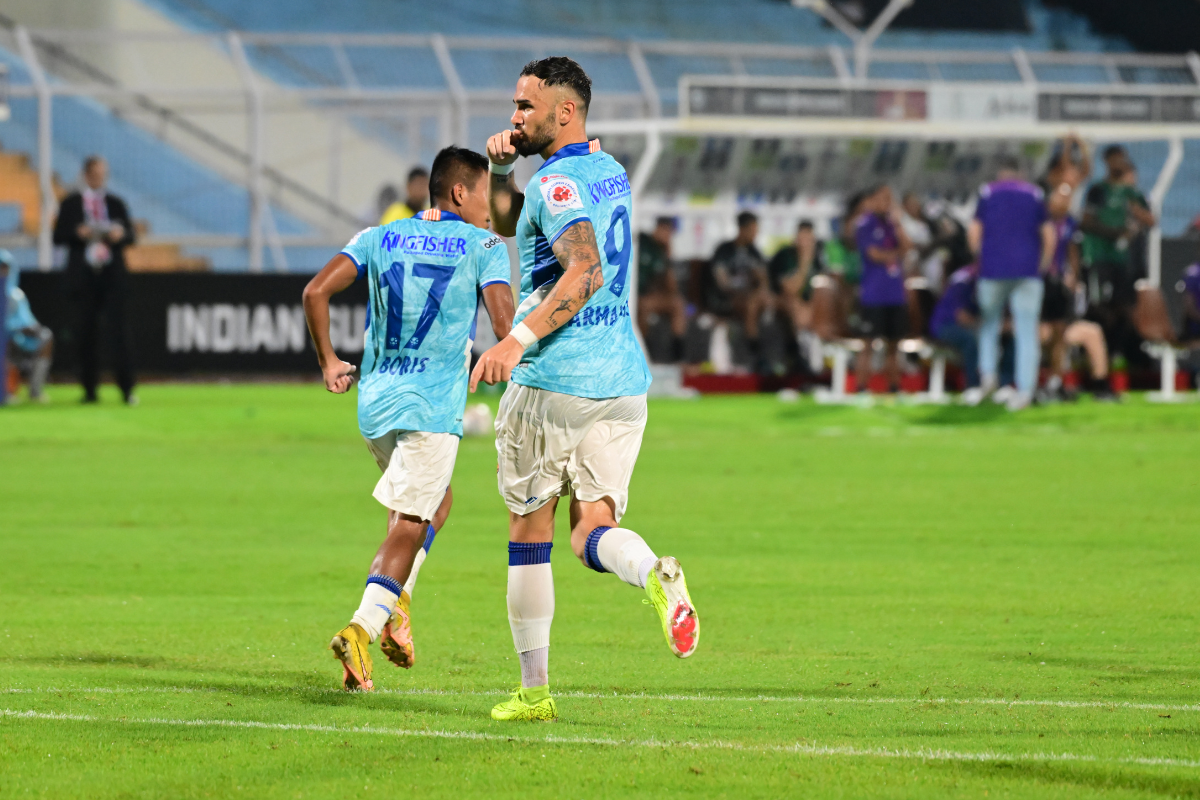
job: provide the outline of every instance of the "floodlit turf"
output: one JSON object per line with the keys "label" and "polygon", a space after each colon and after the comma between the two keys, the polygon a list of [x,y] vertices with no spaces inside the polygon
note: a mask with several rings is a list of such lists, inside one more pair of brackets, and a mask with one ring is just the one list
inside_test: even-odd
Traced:
{"label": "floodlit turf", "polygon": [[376,694],[345,696],[326,644],[354,610],[385,516],[370,494],[378,473],[354,427],[353,397],[332,397],[315,385],[145,386],[140,407],[79,407],[74,388],[56,387],[52,406],[0,408],[0,797],[660,797],[1095,797],[1200,796],[1200,405],[1156,408],[1135,397],[1117,408],[1084,402],[1011,415],[995,408],[831,408],[759,397],[654,402],[625,523],[684,564],[704,626],[699,652],[688,662],[674,660],[641,593],[577,564],[563,534],[553,556],[558,600],[550,669],[562,719],[554,725],[493,723],[487,712],[519,678],[505,614],[506,521],[495,489],[492,440],[465,439],[456,466],[454,511],[421,574],[413,605],[417,666],[408,673],[377,660]]}

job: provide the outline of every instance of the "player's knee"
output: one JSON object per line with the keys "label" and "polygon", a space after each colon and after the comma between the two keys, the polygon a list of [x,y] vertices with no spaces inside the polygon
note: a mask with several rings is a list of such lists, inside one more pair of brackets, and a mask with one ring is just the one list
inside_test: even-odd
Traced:
{"label": "player's knee", "polygon": [[416,542],[423,545],[425,535],[424,521],[413,515],[394,513],[388,531],[389,538],[402,542]]}

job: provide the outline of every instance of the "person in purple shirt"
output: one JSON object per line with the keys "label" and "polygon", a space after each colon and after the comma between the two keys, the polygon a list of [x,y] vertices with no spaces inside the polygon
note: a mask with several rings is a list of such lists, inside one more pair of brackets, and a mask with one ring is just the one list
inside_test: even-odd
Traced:
{"label": "person in purple shirt", "polygon": [[1020,410],[1031,404],[1036,387],[1040,358],[1039,319],[1044,291],[1041,275],[1048,270],[1057,243],[1054,228],[1048,218],[1042,190],[1021,178],[1019,162],[1013,157],[1001,157],[997,180],[981,187],[975,214],[968,233],[972,249],[979,254],[980,271],[977,294],[981,315],[979,334],[980,388],[964,396],[964,402],[975,405],[998,388],[999,342],[1005,307],[1011,309],[1016,363],[1016,392],[1009,397],[1007,404],[1010,411]]}
{"label": "person in purple shirt", "polygon": [[[899,384],[900,375],[896,344],[906,335],[908,309],[904,281],[903,258],[913,245],[895,218],[894,201],[891,190],[885,183],[869,191],[862,200],[862,213],[856,227],[856,240],[862,265],[860,300],[863,333],[868,345],[877,338],[885,340],[887,349],[886,372],[891,390],[895,391]],[[857,360],[857,380],[860,391],[865,389],[870,378],[871,348],[867,345]]]}
{"label": "person in purple shirt", "polygon": [[978,361],[978,334],[979,310],[976,300],[978,265],[972,264],[956,270],[948,279],[945,291],[935,307],[930,322],[930,332],[935,339],[957,350],[960,354],[968,389],[979,386]]}
{"label": "person in purple shirt", "polygon": [[1184,316],[1184,324],[1183,337],[1184,341],[1200,340],[1200,261],[1186,268],[1182,282],[1182,296]]}

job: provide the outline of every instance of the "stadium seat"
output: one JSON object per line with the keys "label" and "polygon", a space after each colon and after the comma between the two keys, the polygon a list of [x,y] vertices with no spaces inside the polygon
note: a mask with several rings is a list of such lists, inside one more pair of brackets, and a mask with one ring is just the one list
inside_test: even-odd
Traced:
{"label": "stadium seat", "polygon": [[1177,390],[1176,377],[1179,357],[1187,354],[1190,348],[1180,347],[1161,289],[1151,285],[1149,281],[1142,279],[1135,284],[1137,299],[1134,311],[1134,323],[1139,335],[1144,339],[1142,347],[1145,352],[1160,362],[1160,391],[1147,394],[1147,399],[1156,402],[1177,402],[1191,397],[1192,393],[1182,393]]}
{"label": "stadium seat", "polygon": [[863,350],[863,341],[845,338],[847,324],[839,298],[840,287],[836,279],[828,275],[818,274],[812,278],[813,331],[821,341],[824,355],[832,360],[831,383],[828,389],[818,388],[814,394],[819,403],[837,403],[858,402],[847,391],[848,366],[851,354]]}

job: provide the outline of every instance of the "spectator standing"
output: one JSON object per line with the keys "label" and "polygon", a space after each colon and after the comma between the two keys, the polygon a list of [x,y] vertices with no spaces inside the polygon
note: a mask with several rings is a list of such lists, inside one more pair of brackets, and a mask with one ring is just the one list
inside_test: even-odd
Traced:
{"label": "spectator standing", "polygon": [[638,303],[637,307],[638,323],[644,339],[648,336],[649,317],[653,315],[665,316],[669,318],[674,341],[674,360],[683,358],[683,346],[687,323],[686,304],[679,290],[677,278],[672,267],[670,246],[675,227],[675,219],[670,217],[659,217],[652,233],[640,232],[638,247]]}
{"label": "spectator standing", "polygon": [[797,341],[800,355],[812,372],[819,372],[823,358],[820,340],[812,333],[811,280],[819,269],[819,259],[821,243],[817,240],[812,222],[805,219],[799,223],[793,243],[782,247],[772,258],[768,265],[768,275],[771,288],[789,319]]}
{"label": "spectator standing", "polygon": [[755,243],[758,232],[758,218],[749,211],[737,215],[738,232],[735,239],[724,242],[717,247],[711,260],[709,274],[705,282],[704,303],[707,310],[718,318],[740,320],[753,359],[757,362],[759,354],[759,320],[762,313],[770,304],[765,262]]}
{"label": "spectator standing", "polygon": [[979,386],[978,347],[979,310],[976,298],[979,266],[972,264],[954,271],[949,278],[944,292],[934,309],[930,322],[930,332],[935,339],[959,352],[968,390]]}
{"label": "spectator standing", "polygon": [[83,187],[63,199],[55,226],[53,241],[68,248],[65,282],[77,309],[75,333],[79,349],[80,379],[84,392],[83,403],[97,402],[98,372],[98,349],[103,319],[117,381],[126,403],[134,406],[137,402],[130,336],[126,320],[127,273],[124,252],[134,241],[134,231],[127,207],[123,200],[107,191],[108,165],[100,156],[90,156],[83,163]]}
{"label": "spectator standing", "polygon": [[1141,234],[1154,226],[1156,221],[1145,197],[1135,184],[1136,173],[1125,149],[1118,145],[1112,145],[1103,150],[1107,173],[1104,179],[1092,185],[1088,191],[1081,228],[1085,235],[1082,248],[1082,260],[1089,273],[1089,293],[1113,350],[1130,355],[1136,338],[1132,323],[1132,310],[1136,301],[1135,285],[1140,260],[1134,258],[1134,244]]}
{"label": "spectator standing", "polygon": [[399,220],[412,217],[429,208],[429,175],[427,170],[418,166],[409,171],[406,186],[406,196],[403,202],[397,200],[387,207],[380,218],[379,225],[386,225]]}
{"label": "spectator standing", "polygon": [[32,313],[28,299],[19,287],[19,275],[10,252],[0,249],[0,287],[4,288],[6,301],[5,327],[7,334],[7,350],[8,362],[14,366],[27,383],[30,399],[37,402],[48,402],[43,391],[53,356],[53,337],[50,329],[39,323]]}
{"label": "spectator standing", "polygon": [[1041,275],[1048,269],[1056,244],[1053,225],[1049,222],[1042,189],[1020,178],[1019,164],[1014,157],[1003,157],[995,181],[982,187],[969,234],[973,249],[980,254],[980,269],[977,294],[981,315],[979,338],[980,389],[963,398],[970,404],[976,404],[998,388],[999,340],[1006,305],[1011,310],[1016,362],[1016,389],[1007,402],[1009,411],[1019,411],[1032,403],[1040,361],[1039,319],[1044,291]]}
{"label": "spectator standing", "polygon": [[856,367],[859,390],[864,391],[869,381],[872,356],[871,342],[881,338],[886,344],[885,370],[891,392],[898,390],[900,379],[898,343],[907,333],[908,319],[907,297],[904,284],[904,259],[911,246],[894,209],[891,189],[885,184],[870,190],[866,195],[861,206],[864,212],[857,224],[856,241],[862,265],[862,278],[860,300],[863,333],[868,345],[859,356]]}

